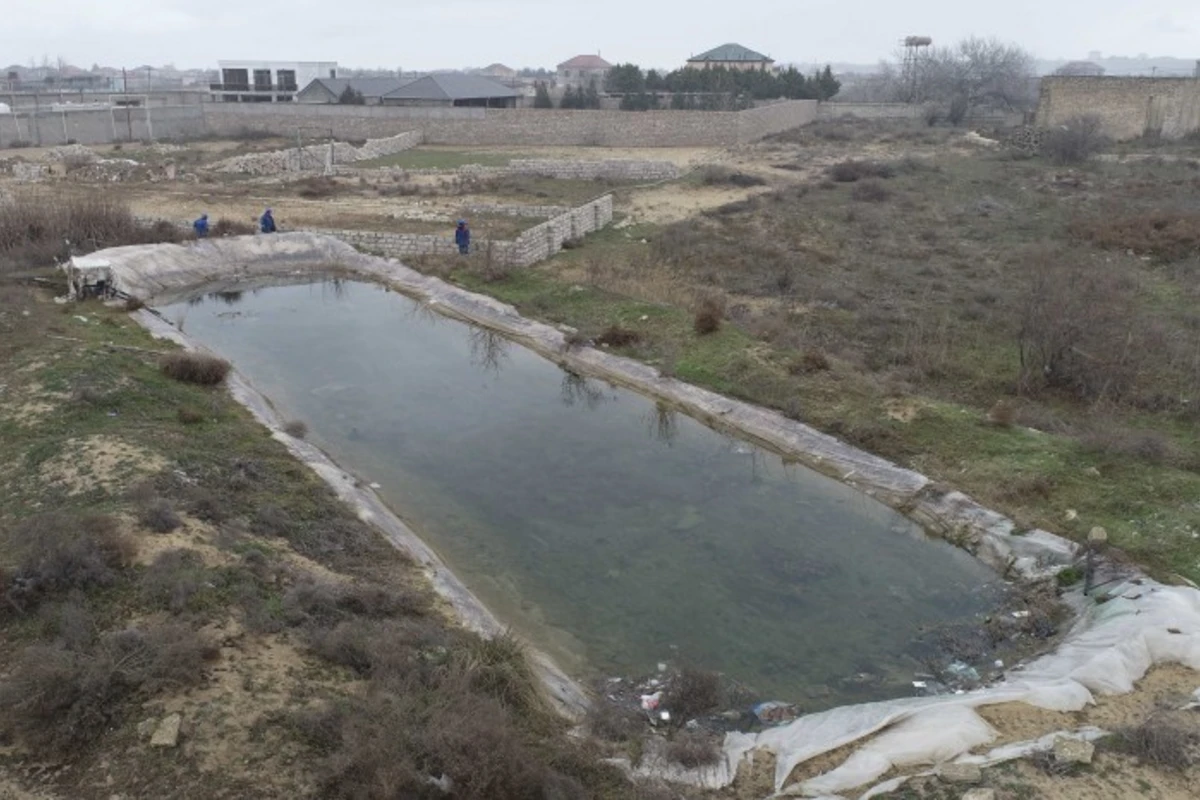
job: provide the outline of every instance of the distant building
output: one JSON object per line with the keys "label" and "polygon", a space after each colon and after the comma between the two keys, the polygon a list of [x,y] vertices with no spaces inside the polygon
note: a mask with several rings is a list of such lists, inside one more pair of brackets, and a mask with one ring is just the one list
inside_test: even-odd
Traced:
{"label": "distant building", "polygon": [[1102,66],[1090,61],[1071,61],[1054,71],[1056,75],[1066,76],[1087,77],[1099,77],[1105,75],[1105,70]]}
{"label": "distant building", "polygon": [[756,70],[772,70],[775,62],[772,58],[735,43],[728,43],[715,48],[688,59],[686,66],[690,68],[704,69],[722,67],[729,69],[745,71]]}
{"label": "distant building", "polygon": [[452,73],[443,73],[430,75],[405,82],[382,97],[382,105],[508,108],[515,107],[521,93],[517,90],[481,76]]}
{"label": "distant building", "polygon": [[219,61],[220,82],[209,85],[213,102],[291,102],[295,100],[300,88],[319,78],[336,79],[338,66],[335,62]]}
{"label": "distant building", "polygon": [[485,77],[501,82],[510,82],[516,79],[518,76],[517,70],[500,63],[494,63],[480,70],[478,74]]}
{"label": "distant building", "polygon": [[614,66],[598,55],[580,55],[558,65],[556,77],[556,81],[559,86],[565,88],[587,88],[594,80],[598,88],[603,88],[604,81],[609,71]]}
{"label": "distant building", "polygon": [[374,78],[318,78],[312,81],[296,95],[296,103],[323,104],[338,103],[348,87],[363,97],[365,105],[380,105],[385,95],[412,80],[392,77],[378,77]]}

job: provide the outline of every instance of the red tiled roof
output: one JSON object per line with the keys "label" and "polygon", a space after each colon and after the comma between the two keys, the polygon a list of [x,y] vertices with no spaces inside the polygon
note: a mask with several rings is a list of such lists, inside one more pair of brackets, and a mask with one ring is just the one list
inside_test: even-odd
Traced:
{"label": "red tiled roof", "polygon": [[558,65],[558,69],[574,69],[597,70],[608,69],[613,68],[611,64],[599,56],[595,55],[580,55]]}

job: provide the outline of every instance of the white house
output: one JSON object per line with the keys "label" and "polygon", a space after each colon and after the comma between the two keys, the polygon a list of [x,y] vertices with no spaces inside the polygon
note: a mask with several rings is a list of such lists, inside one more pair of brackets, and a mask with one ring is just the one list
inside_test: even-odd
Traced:
{"label": "white house", "polygon": [[337,62],[222,61],[218,61],[220,83],[210,84],[213,102],[293,102],[300,89],[307,86],[316,79],[337,79]]}

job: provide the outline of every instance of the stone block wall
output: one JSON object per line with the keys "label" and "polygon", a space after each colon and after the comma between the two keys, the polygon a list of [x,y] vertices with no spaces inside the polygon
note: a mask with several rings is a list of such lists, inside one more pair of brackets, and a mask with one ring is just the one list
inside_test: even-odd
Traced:
{"label": "stone block wall", "polygon": [[324,169],[331,170],[338,164],[351,164],[355,162],[388,156],[413,148],[422,142],[423,136],[420,131],[411,131],[382,139],[369,139],[359,148],[345,142],[326,143],[297,148],[236,156],[214,163],[211,168],[222,172],[255,175],[270,175],[282,173]]}
{"label": "stone block wall", "polygon": [[923,107],[918,104],[894,103],[861,103],[828,102],[820,104],[817,119],[837,119],[851,117],[862,119],[920,119],[923,115]]}
{"label": "stone block wall", "polygon": [[471,214],[477,214],[518,217],[528,217],[545,219],[557,216],[570,211],[570,207],[562,206],[540,206],[493,204],[477,204],[469,206],[464,210]]}
{"label": "stone block wall", "polygon": [[[472,238],[472,250],[482,254],[490,245],[492,257],[498,264],[514,267],[527,267],[549,258],[561,250],[564,241],[580,238],[611,224],[613,217],[613,195],[605,195],[578,207],[568,209],[541,224],[527,230],[512,241]],[[454,256],[458,251],[452,235],[414,234],[359,230],[304,228],[308,232],[335,237],[362,250],[390,258],[402,259],[424,255]],[[172,224],[189,233],[192,229],[191,221],[172,220]],[[140,222],[153,224],[159,220],[151,218],[138,218]]]}
{"label": "stone block wall", "polygon": [[1165,78],[1116,76],[1088,77],[1049,76],[1042,79],[1036,122],[1039,127],[1053,127],[1081,115],[1096,115],[1102,120],[1107,135],[1120,140],[1133,139],[1148,133],[1176,139],[1200,130],[1200,78]]}
{"label": "stone block wall", "polygon": [[513,159],[509,165],[509,171],[519,174],[528,174],[559,179],[595,180],[599,179],[620,180],[639,180],[652,181],[677,179],[681,173],[679,167],[672,162],[662,161],[627,159],[585,160],[562,159]]}
{"label": "stone block wall", "polygon": [[408,131],[421,131],[427,143],[460,146],[495,146],[499,145],[647,147],[730,146],[754,140],[811,122],[817,116],[817,101],[785,101],[741,112],[668,111],[632,112],[585,110],[503,109],[264,104],[211,104],[205,108],[207,128],[215,135],[235,135],[248,129],[288,136],[304,125],[333,129],[334,136],[345,139],[385,137]]}
{"label": "stone block wall", "polygon": [[38,146],[64,145],[72,140],[84,145],[153,139],[177,138],[202,134],[206,129],[203,107],[198,105],[183,106],[156,106],[149,108],[91,109],[67,111],[24,111],[0,116],[0,148],[8,147],[11,142],[19,140]]}

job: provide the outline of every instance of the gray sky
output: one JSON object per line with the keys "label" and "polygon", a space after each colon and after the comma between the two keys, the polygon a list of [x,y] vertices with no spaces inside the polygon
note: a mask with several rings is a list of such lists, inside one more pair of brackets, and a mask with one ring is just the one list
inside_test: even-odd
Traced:
{"label": "gray sky", "polygon": [[347,66],[417,69],[479,66],[498,61],[514,67],[551,66],[576,54],[600,52],[610,61],[674,68],[693,54],[726,42],[738,42],[782,61],[873,63],[889,55],[904,35],[928,35],[943,45],[968,35],[993,36],[1022,45],[1039,58],[1083,58],[1092,50],[1118,55],[1200,57],[1200,1],[1162,0],[1152,5],[1123,0],[1005,0],[978,4],[961,0],[755,0],[749,3],[726,0],[594,0],[587,3],[549,0],[249,0],[239,3],[169,0],[0,0],[0,63],[22,63],[61,56],[78,65],[126,66],[173,63],[179,67],[215,67],[217,59],[333,60]]}

